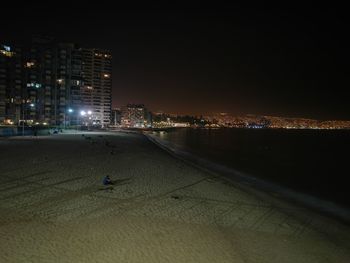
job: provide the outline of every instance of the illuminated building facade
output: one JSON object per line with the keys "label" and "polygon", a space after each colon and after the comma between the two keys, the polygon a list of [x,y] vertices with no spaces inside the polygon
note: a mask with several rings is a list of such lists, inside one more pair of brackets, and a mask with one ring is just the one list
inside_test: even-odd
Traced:
{"label": "illuminated building facade", "polygon": [[70,124],[74,124],[74,120],[73,116],[67,116],[68,109],[74,108],[78,109],[81,103],[80,94],[80,88],[82,85],[82,67],[81,50],[72,44],[56,43],[52,38],[44,37],[33,37],[30,45],[22,48],[3,45],[0,46],[0,123],[11,124],[18,124],[23,121],[27,124],[46,124],[64,126],[69,120]]}
{"label": "illuminated building facade", "polygon": [[73,44],[65,43],[55,43],[52,38],[36,37],[32,39],[32,44],[25,54],[24,68],[26,85],[24,94],[24,98],[34,106],[30,107],[27,120],[35,122],[61,126],[66,125],[68,121],[72,124],[78,119],[68,115],[69,108],[78,109],[80,103],[80,86],[82,85],[81,68],[81,50]]}
{"label": "illuminated building facade", "polygon": [[143,104],[129,104],[121,108],[121,126],[123,127],[134,128],[138,128],[151,127],[152,125],[152,117],[151,113],[147,111],[147,110]]}
{"label": "illuminated building facade", "polygon": [[[32,38],[30,45],[21,48],[5,45],[0,45],[0,123],[11,124],[19,124],[23,119],[26,124],[38,124],[60,126],[86,124],[88,120],[92,125],[96,123],[103,127],[110,123],[111,111],[111,56],[109,52],[96,49],[83,49],[72,43],[58,43],[53,38],[38,36]],[[93,113],[85,117],[80,114],[84,110]]]}
{"label": "illuminated building facade", "polygon": [[112,71],[112,57],[109,51],[97,49],[88,49],[84,48],[82,51],[82,66],[83,82],[84,84],[81,90],[82,107],[86,110],[92,111],[89,122],[93,125],[104,127],[110,124],[111,120],[111,109]]}
{"label": "illuminated building facade", "polygon": [[21,118],[22,96],[22,76],[23,72],[22,67],[22,51],[20,48],[16,48],[12,46],[4,45],[0,45],[0,123],[10,124],[14,124],[19,122]]}

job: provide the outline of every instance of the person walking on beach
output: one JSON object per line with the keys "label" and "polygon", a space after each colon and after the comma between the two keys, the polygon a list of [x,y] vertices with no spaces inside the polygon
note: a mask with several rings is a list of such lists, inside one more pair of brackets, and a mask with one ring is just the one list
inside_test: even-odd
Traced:
{"label": "person walking on beach", "polygon": [[104,177],[103,181],[103,185],[113,185],[113,183],[108,175]]}

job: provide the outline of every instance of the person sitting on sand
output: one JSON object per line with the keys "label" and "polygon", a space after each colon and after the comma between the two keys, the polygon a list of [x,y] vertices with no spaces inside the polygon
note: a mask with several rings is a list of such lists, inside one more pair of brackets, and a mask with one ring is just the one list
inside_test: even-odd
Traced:
{"label": "person sitting on sand", "polygon": [[113,185],[113,183],[108,175],[104,177],[103,181],[103,185]]}

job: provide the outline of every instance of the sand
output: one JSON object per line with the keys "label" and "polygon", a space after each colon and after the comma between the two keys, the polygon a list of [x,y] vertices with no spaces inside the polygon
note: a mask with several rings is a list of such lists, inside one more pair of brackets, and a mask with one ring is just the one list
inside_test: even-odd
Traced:
{"label": "sand", "polygon": [[[175,158],[148,141],[143,135],[130,133],[106,133],[64,134],[47,136],[0,138],[0,262],[270,262],[350,262],[350,230],[348,226],[300,207],[249,192],[217,175],[204,171]],[[112,187],[102,186],[102,178],[108,174],[115,183]]]}

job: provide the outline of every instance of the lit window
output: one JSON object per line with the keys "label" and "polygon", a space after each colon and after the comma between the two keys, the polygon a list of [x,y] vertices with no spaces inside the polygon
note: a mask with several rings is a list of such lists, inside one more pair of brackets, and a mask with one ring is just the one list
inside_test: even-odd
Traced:
{"label": "lit window", "polygon": [[12,57],[15,53],[10,51],[5,47],[7,46],[3,46],[6,48],[4,49],[0,49],[0,54],[1,54],[8,57]]}
{"label": "lit window", "polygon": [[102,75],[106,78],[109,78],[111,76],[108,74],[104,74]]}
{"label": "lit window", "polygon": [[12,125],[15,123],[10,119],[6,119],[5,118],[4,123],[8,125]]}
{"label": "lit window", "polygon": [[27,83],[27,87],[31,87],[40,88],[41,86],[41,84],[39,83]]}
{"label": "lit window", "polygon": [[79,86],[81,83],[81,81],[77,80],[72,80],[72,84],[76,86]]}
{"label": "lit window", "polygon": [[26,62],[26,63],[25,67],[30,68],[34,67],[35,65],[35,63],[33,62]]}

